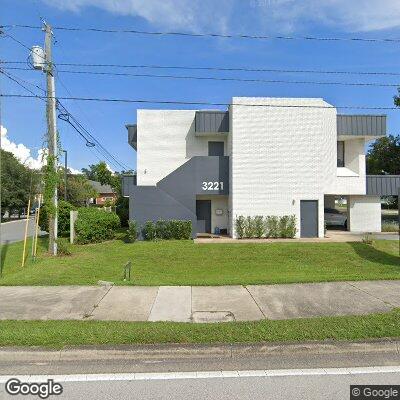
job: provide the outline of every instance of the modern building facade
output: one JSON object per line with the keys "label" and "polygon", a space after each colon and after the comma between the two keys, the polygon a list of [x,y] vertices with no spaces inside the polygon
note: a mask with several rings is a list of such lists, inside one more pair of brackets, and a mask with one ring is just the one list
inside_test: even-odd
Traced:
{"label": "modern building facade", "polygon": [[141,224],[148,220],[169,219],[191,219],[193,224],[193,237],[200,233],[223,233],[236,237],[234,220],[238,216],[296,215],[298,237],[324,237],[324,208],[332,207],[336,196],[346,196],[348,211],[347,229],[354,232],[381,231],[381,191],[367,184],[365,152],[367,142],[386,135],[386,117],[382,115],[339,115],[335,107],[318,98],[258,98],[234,97],[227,111],[203,110],[137,110],[137,124],[128,126],[129,143],[137,152],[137,177],[124,179],[123,194],[130,197],[130,218]]}

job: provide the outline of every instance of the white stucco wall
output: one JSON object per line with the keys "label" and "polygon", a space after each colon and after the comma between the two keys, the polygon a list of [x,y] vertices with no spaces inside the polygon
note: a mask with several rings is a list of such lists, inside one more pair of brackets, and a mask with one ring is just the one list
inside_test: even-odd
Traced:
{"label": "white stucco wall", "polygon": [[[300,225],[300,200],[319,200],[319,236],[323,237],[324,215],[323,211],[324,195],[333,184],[336,177],[336,108],[305,108],[253,107],[233,105],[231,130],[232,140],[231,173],[231,214],[232,222],[237,215],[296,215],[299,235]],[[232,104],[266,104],[281,105],[330,106],[321,99],[234,98]]]}
{"label": "white stucco wall", "polygon": [[366,175],[365,143],[365,138],[354,138],[345,140],[345,168],[337,168],[336,177],[332,184],[328,189],[327,193],[340,195],[359,194],[366,194]]}
{"label": "white stucco wall", "polygon": [[154,186],[159,181],[190,159],[195,156],[208,156],[208,141],[224,141],[225,145],[225,153],[227,154],[226,136],[203,136],[199,137],[195,136],[195,110],[137,110],[137,184]]}
{"label": "white stucco wall", "polygon": [[381,208],[380,197],[374,196],[348,196],[348,218],[349,230],[353,232],[381,232]]}

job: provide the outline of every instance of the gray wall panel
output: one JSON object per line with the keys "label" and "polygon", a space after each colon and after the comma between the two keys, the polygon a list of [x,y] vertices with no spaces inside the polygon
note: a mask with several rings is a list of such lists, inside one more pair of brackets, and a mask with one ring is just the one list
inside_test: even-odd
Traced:
{"label": "gray wall panel", "polygon": [[[193,238],[197,232],[196,203],[196,195],[225,195],[229,194],[229,157],[197,156],[192,158],[159,182],[156,187],[150,186],[134,186],[128,179],[125,183],[124,194],[129,190],[130,203],[129,207],[130,219],[135,219],[141,225],[148,220],[167,219],[173,219],[192,220],[193,232]],[[206,183],[212,183],[212,190],[205,190],[203,186],[204,181]]]}
{"label": "gray wall panel", "polygon": [[229,132],[229,112],[221,111],[196,111],[195,120],[195,131],[200,133],[217,132],[224,133]]}
{"label": "gray wall panel", "polygon": [[134,186],[136,186],[136,175],[126,175],[122,176],[122,195],[125,197],[129,196]]}
{"label": "gray wall panel", "polygon": [[400,175],[366,175],[366,195],[389,196],[394,196],[398,195],[398,192],[400,188]]}
{"label": "gray wall panel", "polygon": [[337,115],[337,134],[340,135],[368,136],[386,136],[386,115]]}

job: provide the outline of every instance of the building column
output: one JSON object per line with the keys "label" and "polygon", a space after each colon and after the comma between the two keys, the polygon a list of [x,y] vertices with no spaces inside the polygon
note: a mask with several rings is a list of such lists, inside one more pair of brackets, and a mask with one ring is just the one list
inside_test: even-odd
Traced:
{"label": "building column", "polygon": [[348,229],[352,232],[381,232],[381,204],[379,196],[374,196],[357,195],[353,196],[348,196]]}

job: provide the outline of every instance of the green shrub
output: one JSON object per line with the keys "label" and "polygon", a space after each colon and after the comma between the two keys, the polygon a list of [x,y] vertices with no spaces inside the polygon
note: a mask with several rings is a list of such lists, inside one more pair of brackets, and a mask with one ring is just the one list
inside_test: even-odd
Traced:
{"label": "green shrub", "polygon": [[255,216],[253,220],[254,226],[254,236],[257,238],[261,238],[265,236],[265,228],[264,217],[262,216]]}
{"label": "green shrub", "polygon": [[[68,236],[70,232],[70,211],[76,210],[76,207],[69,203],[63,200],[59,200],[58,205],[58,234],[61,236]],[[48,217],[47,208],[42,206],[40,210],[39,219],[39,225],[42,230],[48,232],[49,227],[48,226]]]}
{"label": "green shrub", "polygon": [[280,217],[279,216],[278,229],[278,237],[282,238],[286,238],[287,236],[287,227],[289,219],[289,216],[285,215]]}
{"label": "green shrub", "polygon": [[118,216],[114,213],[95,208],[80,208],[78,211],[78,216],[75,227],[77,242],[81,244],[101,242],[102,241],[114,238],[116,231],[120,226],[120,221]]}
{"label": "green shrub", "polygon": [[189,240],[192,235],[192,222],[189,220],[158,220],[155,224],[155,234],[157,239],[168,240],[172,239],[179,240]]}
{"label": "green shrub", "polygon": [[59,238],[57,241],[57,255],[60,256],[70,256],[72,253],[72,251],[70,243],[64,238]]}
{"label": "green shrub", "polygon": [[121,222],[121,226],[124,227],[128,227],[129,215],[129,198],[125,197],[118,197],[118,198],[115,204],[116,209],[116,213],[119,217]]}
{"label": "green shrub", "polygon": [[244,234],[245,238],[253,238],[254,236],[254,229],[253,218],[249,216],[247,216],[245,222]]}
{"label": "green shrub", "polygon": [[142,229],[142,233],[144,240],[152,241],[157,239],[156,231],[156,224],[152,221],[146,221]]}
{"label": "green shrub", "polygon": [[156,227],[156,237],[160,239],[164,239],[167,240],[172,239],[172,233],[169,228],[169,225],[167,220],[158,220],[155,225]]}
{"label": "green shrub", "polygon": [[398,223],[394,222],[386,222],[382,224],[382,232],[397,232],[399,231],[399,227]]}
{"label": "green shrub", "polygon": [[128,224],[128,228],[126,232],[127,234],[127,240],[129,243],[133,243],[137,240],[139,232],[138,231],[138,225],[136,221],[135,220],[131,220]]}
{"label": "green shrub", "polygon": [[187,240],[191,239],[192,231],[192,222],[189,220],[172,220],[170,221],[169,222],[169,226],[172,232],[172,238],[178,240]]}
{"label": "green shrub", "polygon": [[296,217],[295,215],[291,215],[287,217],[289,218],[288,219],[286,227],[286,238],[293,238],[295,237],[297,232],[296,223]]}
{"label": "green shrub", "polygon": [[244,216],[237,216],[235,220],[235,228],[237,236],[240,239],[244,238],[245,234],[245,227],[246,221]]}
{"label": "green shrub", "polygon": [[276,216],[267,216],[266,221],[266,233],[267,237],[276,238],[280,237],[279,236],[279,218]]}

